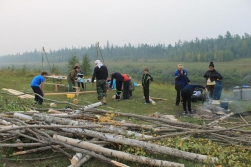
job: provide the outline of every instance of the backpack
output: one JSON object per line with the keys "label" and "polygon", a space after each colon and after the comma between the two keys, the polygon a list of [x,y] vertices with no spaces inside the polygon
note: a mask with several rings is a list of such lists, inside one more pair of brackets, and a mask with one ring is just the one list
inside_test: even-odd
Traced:
{"label": "backpack", "polygon": [[135,88],[134,83],[132,79],[130,79],[129,84],[129,91],[134,91]]}

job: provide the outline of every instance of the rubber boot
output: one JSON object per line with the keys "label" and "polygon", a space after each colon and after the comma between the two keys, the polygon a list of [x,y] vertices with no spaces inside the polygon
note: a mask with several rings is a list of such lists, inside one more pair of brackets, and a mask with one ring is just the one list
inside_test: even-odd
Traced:
{"label": "rubber boot", "polygon": [[102,104],[106,104],[106,97],[103,97],[102,100]]}

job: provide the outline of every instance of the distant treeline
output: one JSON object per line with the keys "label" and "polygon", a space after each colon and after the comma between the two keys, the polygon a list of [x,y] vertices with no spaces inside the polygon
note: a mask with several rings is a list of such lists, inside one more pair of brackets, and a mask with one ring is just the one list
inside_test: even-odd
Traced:
{"label": "distant treeline", "polygon": [[[246,33],[242,36],[238,35],[232,35],[228,30],[224,36],[220,35],[215,39],[211,38],[201,39],[196,38],[195,40],[187,41],[183,41],[179,40],[173,47],[170,43],[167,47],[163,44],[152,45],[144,44],[138,44],[138,46],[132,46],[130,43],[123,46],[119,46],[111,44],[107,40],[106,46],[100,48],[104,59],[112,59],[116,61],[127,59],[131,59],[136,62],[140,58],[166,58],[171,61],[203,62],[208,61],[216,61],[221,62],[230,61],[234,59],[240,58],[251,57],[251,35]],[[71,48],[64,48],[57,50],[51,50],[46,52],[48,58],[51,63],[60,62],[65,62],[69,60],[72,55],[82,58],[86,53],[90,58],[91,60],[96,59],[98,48],[97,50],[97,45],[93,44],[89,47]],[[32,52],[26,52],[21,54],[9,55],[4,56],[0,57],[0,63],[41,62],[42,60],[42,56],[43,52],[41,47],[41,51],[36,50]]]}

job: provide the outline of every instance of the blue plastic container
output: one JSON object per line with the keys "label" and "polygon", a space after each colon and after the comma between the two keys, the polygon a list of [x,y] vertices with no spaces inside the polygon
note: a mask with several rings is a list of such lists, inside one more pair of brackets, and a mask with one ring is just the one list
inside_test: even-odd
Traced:
{"label": "blue plastic container", "polygon": [[228,106],[229,102],[225,101],[220,101],[220,107],[226,109],[224,110],[228,110]]}

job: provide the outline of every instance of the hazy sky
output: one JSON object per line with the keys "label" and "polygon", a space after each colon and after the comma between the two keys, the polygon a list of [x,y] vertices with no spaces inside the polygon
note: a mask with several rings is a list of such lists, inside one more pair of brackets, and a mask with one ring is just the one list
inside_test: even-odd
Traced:
{"label": "hazy sky", "polygon": [[168,45],[176,43],[179,39],[182,41],[187,40],[189,41],[196,38],[215,38],[219,35],[225,35],[227,30],[232,34],[244,35],[245,32],[251,34],[251,0],[0,0],[0,56],[8,54],[22,53],[26,51],[34,51],[34,49],[41,51],[43,46],[48,52],[50,49],[54,50],[66,47],[72,47],[89,46],[99,41],[101,46],[106,45],[107,39],[111,44],[122,45],[130,43],[135,46],[141,43],[156,44],[160,43]]}

